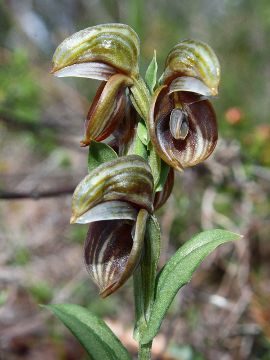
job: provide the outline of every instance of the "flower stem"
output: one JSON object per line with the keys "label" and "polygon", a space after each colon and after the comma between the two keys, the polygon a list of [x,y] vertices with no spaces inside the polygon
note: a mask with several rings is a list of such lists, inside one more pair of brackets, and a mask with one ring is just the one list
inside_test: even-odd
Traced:
{"label": "flower stem", "polygon": [[151,359],[151,352],[152,342],[151,342],[147,344],[139,344],[138,359],[141,360],[147,360]]}
{"label": "flower stem", "polygon": [[147,313],[146,304],[145,291],[143,284],[143,268],[140,264],[135,272],[133,277],[134,281],[134,289],[135,311],[135,315],[136,321],[134,331],[134,338],[138,341],[139,345],[138,354],[138,360],[147,360],[151,359],[151,352],[152,342],[145,344],[141,344],[140,339],[144,332],[147,326],[146,311]]}
{"label": "flower stem", "polygon": [[144,252],[140,263],[133,275],[135,310],[135,319],[136,319],[134,331],[134,338],[139,342],[139,350],[138,354],[140,360],[147,360],[151,359],[151,353],[152,341],[146,344],[142,344],[141,340],[147,328],[147,324],[149,320],[154,302],[155,286],[155,281],[160,251],[160,230],[155,216],[150,215],[147,222],[145,235]]}

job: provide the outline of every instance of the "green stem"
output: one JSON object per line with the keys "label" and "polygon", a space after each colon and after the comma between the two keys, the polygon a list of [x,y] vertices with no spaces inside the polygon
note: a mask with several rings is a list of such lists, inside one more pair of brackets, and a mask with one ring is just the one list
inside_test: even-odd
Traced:
{"label": "green stem", "polygon": [[139,345],[138,354],[138,360],[147,360],[151,359],[151,352],[152,342],[145,344],[140,344],[140,339],[147,326],[146,312],[150,311],[146,309],[147,305],[146,306],[147,301],[146,301],[142,277],[143,277],[143,270],[141,265],[139,265],[133,276],[134,282],[134,292],[135,308],[135,312],[136,322],[134,332],[134,338],[138,341]]}
{"label": "green stem", "polygon": [[151,342],[147,344],[139,344],[139,348],[138,357],[139,360],[147,360],[151,359],[151,352],[152,342]]}
{"label": "green stem", "polygon": [[151,352],[152,342],[145,344],[141,344],[140,340],[144,334],[144,333],[147,328],[147,324],[151,315],[152,308],[154,301],[155,285],[155,281],[160,251],[160,231],[158,223],[156,219],[153,215],[150,215],[146,226],[144,249],[144,252],[140,263],[133,276],[134,284],[135,316],[136,320],[134,332],[134,337],[139,343],[139,360],[147,360],[151,359]]}

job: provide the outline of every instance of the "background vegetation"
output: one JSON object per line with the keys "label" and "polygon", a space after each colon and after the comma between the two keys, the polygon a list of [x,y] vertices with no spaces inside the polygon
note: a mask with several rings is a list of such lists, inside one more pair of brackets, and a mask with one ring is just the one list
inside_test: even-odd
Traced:
{"label": "background vegetation", "polygon": [[1,0],[0,5],[0,238],[0,359],[86,359],[82,349],[60,323],[40,308],[38,304],[64,302],[71,302],[84,305],[105,319],[126,345],[136,354],[130,326],[133,318],[132,287],[128,284],[116,294],[105,300],[100,299],[84,268],[82,257],[83,242],[87,229],[83,226],[69,225],[71,194],[74,187],[86,173],[86,150],[79,147],[79,141],[82,135],[84,118],[97,85],[96,81],[84,79],[58,79],[50,76],[51,58],[56,47],[64,38],[82,28],[108,22],[123,22],[132,26],[141,37],[141,67],[145,70],[156,48],[160,75],[168,51],[181,39],[193,37],[208,42],[218,54],[222,68],[222,79],[219,98],[214,103],[218,116],[220,133],[219,144],[213,156],[203,164],[178,175],[174,191],[165,209],[161,209],[159,216],[163,232],[163,250],[161,263],[193,234],[204,229],[219,227],[242,233],[245,237],[235,245],[227,245],[216,251],[197,271],[191,284],[185,287],[174,303],[153,348],[154,359],[222,359],[270,359],[270,308],[269,304],[270,284],[270,220],[270,126],[269,122],[270,72],[270,0],[181,0],[136,1],[112,0],[21,0]]}

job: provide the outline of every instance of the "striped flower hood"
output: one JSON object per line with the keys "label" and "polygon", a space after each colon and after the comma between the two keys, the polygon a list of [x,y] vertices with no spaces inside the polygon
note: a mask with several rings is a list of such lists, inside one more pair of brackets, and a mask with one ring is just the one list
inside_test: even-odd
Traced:
{"label": "striped flower hood", "polygon": [[92,171],[79,183],[73,194],[71,223],[90,224],[85,245],[85,261],[90,274],[99,287],[101,296],[106,297],[120,287],[132,274],[140,259],[144,242],[144,236],[147,218],[153,211],[154,194],[153,189],[153,179],[150,168],[144,159],[136,155],[121,157],[101,165]]}
{"label": "striped flower hood", "polygon": [[157,152],[164,161],[178,170],[195,165],[204,160],[211,154],[216,145],[218,135],[216,118],[214,110],[211,104],[206,98],[217,95],[220,76],[220,69],[218,60],[212,49],[206,44],[202,42],[191,40],[185,40],[174,47],[167,57],[165,70],[161,79],[161,84],[155,92],[153,97],[148,120],[151,138]]}

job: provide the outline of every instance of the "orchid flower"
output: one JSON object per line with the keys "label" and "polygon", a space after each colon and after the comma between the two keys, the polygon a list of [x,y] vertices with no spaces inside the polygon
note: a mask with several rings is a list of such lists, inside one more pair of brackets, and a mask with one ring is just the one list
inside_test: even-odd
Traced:
{"label": "orchid flower", "polygon": [[156,150],[160,157],[168,164],[178,170],[195,165],[204,160],[210,155],[215,148],[218,136],[217,125],[215,113],[211,104],[206,98],[217,95],[220,76],[220,69],[218,60],[212,49],[206,44],[202,42],[190,40],[185,40],[174,47],[167,57],[165,69],[162,79],[162,83],[155,92],[153,96],[148,120],[151,139]]}
{"label": "orchid flower", "polygon": [[[52,72],[55,76],[62,77],[81,77],[101,80],[102,82],[90,107],[85,123],[85,134],[84,138],[81,142],[81,146],[88,146],[92,140],[100,141],[106,139],[117,127],[124,117],[127,102],[126,89],[130,87],[130,98],[137,110],[146,113],[145,109],[140,110],[140,96],[141,92],[138,88],[142,82],[139,77],[138,63],[139,55],[139,40],[135,31],[125,24],[112,24],[114,23],[94,26],[80,31],[67,38],[59,45],[54,54],[53,59],[53,68]],[[146,99],[148,94],[143,95]]]}
{"label": "orchid flower", "polygon": [[[90,145],[89,152],[90,158],[92,146],[99,146],[100,154],[103,150],[115,155],[111,158],[100,161],[78,185],[73,195],[71,223],[89,224],[84,251],[85,263],[92,278],[99,287],[101,296],[106,297],[120,288],[134,272],[146,250],[148,219],[153,219],[153,212],[165,204],[172,191],[174,183],[174,169],[181,170],[186,167],[195,165],[208,157],[215,147],[217,140],[217,126],[215,113],[208,98],[217,95],[220,75],[219,63],[213,50],[203,42],[186,40],[175,46],[167,57],[165,69],[158,87],[152,95],[156,80],[156,73],[152,77],[151,84],[144,82],[139,73],[139,60],[140,46],[138,36],[127,24],[105,24],[88,28],[74,34],[62,42],[56,50],[53,59],[53,74],[59,77],[69,76],[90,78],[102,81],[91,104],[85,123],[85,136],[81,142],[82,146]],[[111,136],[109,146],[100,142]],[[161,166],[165,171],[161,177]]]}
{"label": "orchid flower", "polygon": [[139,262],[143,249],[147,216],[153,212],[153,180],[150,168],[146,161],[136,155],[121,157],[101,165],[91,171],[79,184],[73,194],[71,223],[90,224],[85,245],[85,261],[90,274],[99,287],[101,296],[106,297],[120,287],[131,275]]}

